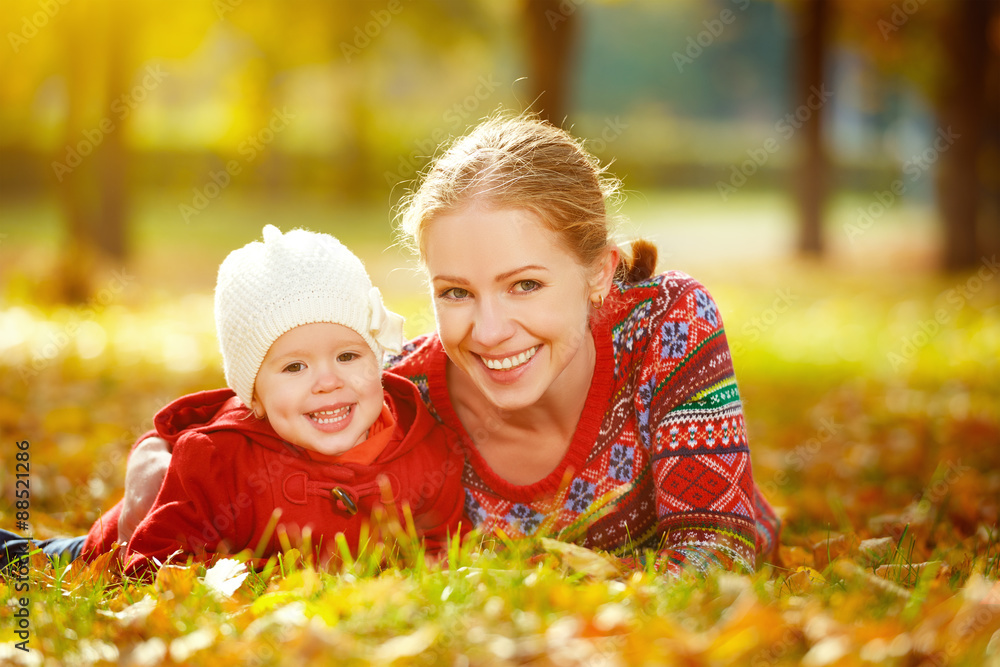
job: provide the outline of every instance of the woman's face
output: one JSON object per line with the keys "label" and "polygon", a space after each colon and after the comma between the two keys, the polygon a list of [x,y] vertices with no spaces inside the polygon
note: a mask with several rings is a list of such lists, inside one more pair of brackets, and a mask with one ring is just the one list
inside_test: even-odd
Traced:
{"label": "woman's face", "polygon": [[481,393],[497,408],[511,410],[531,406],[551,392],[580,390],[569,385],[593,364],[588,326],[591,300],[608,292],[611,271],[590,272],[563,245],[555,233],[545,228],[535,214],[524,210],[487,208],[476,203],[433,219],[424,233],[425,262],[430,281],[439,335],[449,359],[469,376]]}

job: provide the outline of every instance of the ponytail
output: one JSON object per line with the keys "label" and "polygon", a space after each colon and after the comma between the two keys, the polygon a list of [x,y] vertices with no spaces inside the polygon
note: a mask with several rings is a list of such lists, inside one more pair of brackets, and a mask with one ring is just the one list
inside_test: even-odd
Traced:
{"label": "ponytail", "polygon": [[655,274],[657,259],[657,249],[654,244],[644,239],[638,239],[631,242],[629,253],[623,251],[615,273],[616,280],[629,284],[644,281]]}

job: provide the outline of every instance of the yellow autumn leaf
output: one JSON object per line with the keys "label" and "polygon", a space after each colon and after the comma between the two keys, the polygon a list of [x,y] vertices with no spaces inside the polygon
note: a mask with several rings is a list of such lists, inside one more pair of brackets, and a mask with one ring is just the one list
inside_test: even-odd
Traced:
{"label": "yellow autumn leaf", "polygon": [[162,565],[157,572],[154,584],[157,590],[163,593],[170,591],[178,598],[183,598],[190,594],[193,588],[196,577],[193,568],[184,566],[169,565]]}
{"label": "yellow autumn leaf", "polygon": [[600,580],[616,578],[622,574],[620,569],[609,558],[582,546],[543,537],[540,541],[543,548],[547,552],[557,556],[563,564],[571,570]]}

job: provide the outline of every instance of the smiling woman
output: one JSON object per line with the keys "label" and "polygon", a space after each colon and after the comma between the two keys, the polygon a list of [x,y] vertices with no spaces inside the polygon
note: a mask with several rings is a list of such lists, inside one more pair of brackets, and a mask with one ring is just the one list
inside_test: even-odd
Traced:
{"label": "smiling woman", "polygon": [[433,414],[459,434],[465,451],[465,511],[473,523],[514,535],[532,535],[540,529],[630,558],[644,559],[652,549],[658,564],[669,571],[713,566],[749,569],[776,549],[779,522],[753,482],[741,403],[720,314],[706,288],[678,271],[654,276],[656,249],[643,241],[633,244],[633,256],[626,256],[612,240],[607,203],[618,185],[576,139],[550,124],[523,116],[489,119],[442,153],[402,209],[401,225],[419,253],[430,282],[438,333],[413,340],[389,366],[416,382]]}

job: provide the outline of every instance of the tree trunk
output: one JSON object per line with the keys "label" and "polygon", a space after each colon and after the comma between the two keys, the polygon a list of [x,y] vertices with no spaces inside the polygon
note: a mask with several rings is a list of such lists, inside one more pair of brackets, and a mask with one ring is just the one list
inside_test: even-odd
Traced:
{"label": "tree trunk", "polygon": [[124,24],[125,15],[116,8],[108,14],[110,39],[105,114],[115,122],[115,129],[105,135],[103,145],[95,163],[100,190],[100,219],[95,220],[94,235],[97,247],[105,257],[119,263],[124,262],[126,257],[128,174],[124,122],[112,109],[113,101],[123,94],[131,94],[130,75],[126,63],[131,62],[125,41],[132,26]]}
{"label": "tree trunk", "polygon": [[[1000,253],[1000,41],[995,41],[990,47],[989,61],[986,67],[986,83],[984,116],[985,120],[981,156],[981,178],[984,188],[980,211],[980,240],[985,254],[991,256]],[[1000,1],[994,5],[992,23],[994,31],[1000,28]]]}
{"label": "tree trunk", "polygon": [[532,107],[544,119],[562,127],[568,111],[569,79],[579,21],[577,16],[578,4],[567,0],[524,0],[524,15],[526,23]]}
{"label": "tree trunk", "polygon": [[824,66],[829,40],[830,4],[829,0],[807,0],[798,5],[797,45],[799,68],[797,78],[797,104],[795,113],[797,119],[808,115],[800,130],[802,137],[802,159],[798,176],[797,199],[800,223],[798,246],[800,254],[819,258],[824,253],[823,215],[829,187],[829,163],[823,140],[824,97],[821,93],[824,83]]}
{"label": "tree trunk", "polygon": [[939,134],[953,135],[953,143],[939,142],[936,184],[944,236],[942,264],[946,270],[955,271],[972,268],[979,262],[981,248],[977,227],[983,180],[980,176],[978,166],[984,134],[984,114],[986,99],[988,62],[990,55],[988,32],[991,17],[996,11],[998,3],[994,0],[952,0],[950,15],[939,25],[945,58],[938,99]]}
{"label": "tree trunk", "polygon": [[[94,277],[111,261],[118,263],[125,261],[127,170],[123,122],[112,108],[112,102],[126,91],[124,40],[127,30],[119,23],[124,19],[110,11],[100,19],[107,21],[105,34],[83,34],[81,30],[68,29],[63,41],[67,66],[68,111],[64,146],[58,151],[52,163],[56,186],[65,216],[67,234],[58,272],[61,296],[64,301],[82,303],[92,294]],[[99,115],[93,115],[91,99],[99,98]],[[95,77],[94,68],[103,69],[104,77]]]}

